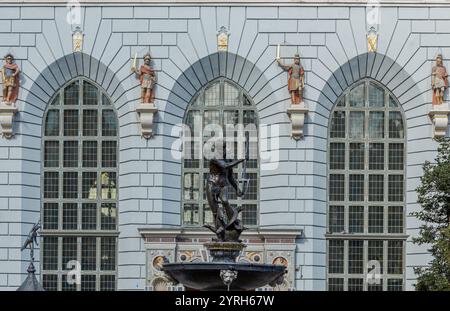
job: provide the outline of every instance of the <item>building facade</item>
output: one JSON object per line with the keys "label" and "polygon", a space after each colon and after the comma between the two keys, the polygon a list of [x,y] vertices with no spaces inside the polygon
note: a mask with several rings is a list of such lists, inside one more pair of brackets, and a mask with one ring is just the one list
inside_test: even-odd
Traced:
{"label": "building facade", "polygon": [[[413,244],[410,239],[418,234],[419,222],[409,214],[419,209],[415,189],[419,185],[423,162],[434,159],[437,151],[436,132],[448,136],[448,120],[444,102],[438,125],[432,105],[431,73],[437,54],[442,54],[445,65],[450,57],[450,1],[386,1],[381,3],[358,1],[299,1],[197,2],[175,1],[82,2],[36,1],[31,4],[0,0],[0,55],[12,54],[20,70],[18,97],[13,109],[2,107],[1,120],[4,137],[0,139],[0,290],[15,290],[25,278],[29,255],[20,249],[32,225],[41,219],[40,243],[36,255],[39,279],[47,290],[162,290],[173,289],[159,268],[163,262],[208,260],[202,245],[213,235],[202,226],[212,220],[203,191],[208,169],[204,158],[183,159],[185,145],[179,143],[196,116],[203,124],[253,124],[259,135],[254,158],[248,163],[249,190],[243,198],[230,196],[231,203],[243,207],[242,222],[249,228],[242,236],[248,245],[240,260],[284,264],[289,270],[279,290],[414,290],[414,267],[426,265],[430,259],[427,249]],[[292,107],[287,74],[276,62],[277,54],[286,65],[299,53],[305,82],[301,107]],[[141,63],[149,51],[157,78],[152,105],[141,104],[141,84],[130,68]],[[81,283],[67,282],[74,270],[81,271]],[[211,134],[202,133],[201,144]]]}

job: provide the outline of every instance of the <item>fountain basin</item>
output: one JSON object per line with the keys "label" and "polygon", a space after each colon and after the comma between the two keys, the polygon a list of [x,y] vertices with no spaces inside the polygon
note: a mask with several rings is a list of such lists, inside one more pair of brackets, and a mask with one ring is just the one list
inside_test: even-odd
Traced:
{"label": "fountain basin", "polygon": [[268,284],[275,284],[281,281],[283,276],[286,272],[286,268],[282,265],[260,264],[245,263],[215,262],[205,262],[201,263],[167,263],[163,265],[162,270],[171,278],[177,282],[183,284],[186,288],[195,290],[210,291],[214,290],[223,291],[228,289],[221,278],[220,274],[221,270],[232,270],[238,273],[237,278],[230,284],[230,290],[239,291],[247,291],[264,286]]}

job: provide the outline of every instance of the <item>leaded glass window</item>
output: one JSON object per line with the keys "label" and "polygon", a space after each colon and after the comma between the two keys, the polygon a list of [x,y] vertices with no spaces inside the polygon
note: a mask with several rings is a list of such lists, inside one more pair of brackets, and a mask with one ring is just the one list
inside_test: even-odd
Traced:
{"label": "leaded glass window", "polygon": [[[115,111],[108,97],[99,87],[83,78],[77,78],[69,83],[57,93],[48,108],[44,122],[43,157],[43,194],[42,217],[43,223],[41,253],[41,265],[42,285],[49,290],[116,290],[116,250],[118,230],[117,225],[117,183],[118,123]],[[75,267],[71,261],[79,262],[81,270],[81,281],[79,285],[68,281],[67,272]]]}
{"label": "leaded glass window", "polygon": [[[218,131],[222,131],[224,139],[229,139],[227,154],[227,159],[239,159],[244,157],[244,151],[237,144],[237,126],[243,125],[244,132],[249,132],[250,141],[249,148],[250,159],[247,166],[247,175],[250,180],[247,193],[244,197],[240,198],[236,196],[234,189],[229,189],[228,194],[230,204],[242,208],[241,218],[244,225],[248,227],[257,226],[259,222],[258,210],[259,194],[258,128],[258,117],[254,105],[246,93],[238,86],[226,79],[222,78],[210,83],[198,93],[188,107],[185,118],[186,129],[184,133],[183,155],[182,194],[182,225],[196,227],[213,222],[212,213],[208,205],[204,189],[209,173],[209,159],[203,153],[203,148],[210,139],[218,136]],[[235,168],[235,177],[240,178],[243,167],[241,164]]]}
{"label": "leaded glass window", "polygon": [[[370,291],[387,290],[403,290],[404,276],[404,255],[405,237],[404,233],[405,175],[405,139],[404,124],[401,107],[395,98],[385,87],[370,79],[365,79],[348,89],[338,102],[330,115],[328,157],[328,228],[327,232],[328,262],[328,289],[351,291],[366,290]],[[377,272],[379,276],[376,281],[370,280],[367,276]]]}

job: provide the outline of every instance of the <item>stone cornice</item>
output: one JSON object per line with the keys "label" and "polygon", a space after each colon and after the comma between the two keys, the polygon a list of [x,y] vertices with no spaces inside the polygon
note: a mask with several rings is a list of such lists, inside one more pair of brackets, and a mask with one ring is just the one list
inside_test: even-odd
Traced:
{"label": "stone cornice", "polygon": [[[368,6],[368,0],[318,0],[314,1],[308,0],[283,0],[279,1],[259,0],[171,0],[167,1],[155,0],[128,0],[130,1],[118,0],[95,1],[91,0],[78,0],[82,6],[144,6],[148,5],[169,6],[181,5],[192,6],[198,5],[205,6],[294,6]],[[412,7],[435,6],[450,6],[450,0],[380,0],[379,3],[382,6],[401,6]],[[66,6],[69,1],[65,0],[0,0],[0,5],[25,6]]]}

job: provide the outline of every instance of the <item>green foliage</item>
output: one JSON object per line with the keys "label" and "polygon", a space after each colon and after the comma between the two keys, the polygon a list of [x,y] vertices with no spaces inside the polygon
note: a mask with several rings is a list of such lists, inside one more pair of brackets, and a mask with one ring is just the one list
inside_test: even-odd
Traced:
{"label": "green foliage", "polygon": [[442,138],[438,140],[439,144],[438,153],[434,163],[426,161],[422,168],[424,173],[421,179],[421,184],[416,190],[418,194],[418,202],[422,207],[422,211],[411,213],[416,217],[423,222],[418,237],[413,239],[413,242],[419,245],[425,244],[430,246],[429,250],[434,257],[427,267],[420,268],[416,268],[415,272],[418,276],[418,282],[416,285],[416,290],[425,291],[450,291],[450,138]]}

